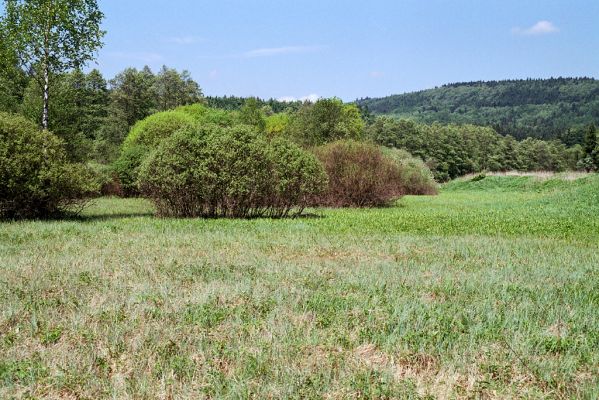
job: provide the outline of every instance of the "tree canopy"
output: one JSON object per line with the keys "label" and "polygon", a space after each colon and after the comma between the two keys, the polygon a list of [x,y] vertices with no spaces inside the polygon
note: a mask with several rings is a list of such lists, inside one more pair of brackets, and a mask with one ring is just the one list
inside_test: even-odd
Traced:
{"label": "tree canopy", "polygon": [[358,105],[377,115],[388,115],[428,123],[472,124],[492,127],[502,135],[510,135],[520,140],[530,137],[545,139],[559,139],[567,145],[581,144],[584,136],[584,130],[589,123],[599,122],[599,81],[591,78],[559,78],[546,80],[536,79],[461,83],[451,84],[433,89],[375,99],[369,98],[358,100]]}
{"label": "tree canopy", "polygon": [[5,53],[16,54],[16,62],[23,70],[32,76],[42,89],[43,93],[41,125],[45,128],[49,128],[49,94],[52,75],[80,68],[93,59],[97,50],[102,46],[102,38],[105,32],[100,29],[100,24],[104,16],[97,4],[97,0],[4,0],[5,13],[0,20],[3,41],[5,41]]}

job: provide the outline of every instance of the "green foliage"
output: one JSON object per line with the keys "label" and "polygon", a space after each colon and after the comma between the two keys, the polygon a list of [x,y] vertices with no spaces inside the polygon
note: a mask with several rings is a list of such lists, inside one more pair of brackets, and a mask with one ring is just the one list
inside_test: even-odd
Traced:
{"label": "green foliage", "polygon": [[153,90],[156,95],[156,103],[158,111],[165,111],[173,109],[179,106],[197,103],[201,101],[203,97],[202,91],[197,83],[192,78],[189,72],[185,70],[180,73],[176,70],[163,66],[155,77],[153,85]]}
{"label": "green foliage", "polygon": [[275,137],[284,135],[285,132],[289,124],[290,118],[289,114],[285,113],[276,114],[266,117],[266,124],[265,131],[269,137]]}
{"label": "green foliage", "polygon": [[174,110],[154,114],[138,122],[134,125],[123,143],[121,153],[115,164],[115,169],[123,189],[127,195],[137,194],[137,183],[138,171],[144,159],[164,140],[180,130],[188,130],[197,126],[214,125],[222,127],[231,127],[240,124],[240,118],[237,112],[208,108],[201,103],[179,107]]}
{"label": "green foliage", "polygon": [[223,127],[231,127],[241,123],[239,113],[235,111],[230,111],[222,109],[211,108],[201,104],[194,104],[192,105],[178,107],[175,111],[184,113],[192,117],[196,122],[196,123],[201,125],[208,124],[214,124]]}
{"label": "green foliage", "polygon": [[151,148],[155,147],[164,139],[170,136],[178,130],[192,127],[196,124],[193,118],[185,113],[180,111],[167,111],[154,114],[135,124],[128,135],[123,144],[123,149],[137,145],[147,146]]}
{"label": "green foliage", "polygon": [[[214,97],[209,96],[205,98],[206,103],[209,107],[232,111],[240,111],[246,103],[247,98],[234,96]],[[294,112],[300,109],[303,103],[300,101],[287,102],[273,99],[265,100],[257,98],[254,98],[257,102],[260,108],[269,110],[274,113]]]}
{"label": "green foliage", "polygon": [[487,171],[504,171],[511,170],[534,171],[540,170],[559,171],[566,169],[575,169],[581,153],[576,148],[568,149],[564,144],[557,141],[546,141],[530,138],[520,142],[509,136],[504,137],[496,133],[493,129],[471,125],[442,125],[437,123],[430,125],[420,124],[407,120],[398,120],[387,117],[379,117],[367,129],[367,136],[376,143],[391,147],[405,149],[415,156],[425,161],[438,181],[446,181],[466,174]]}
{"label": "green foliage", "polygon": [[153,90],[155,77],[150,68],[146,66],[140,71],[134,68],[128,68],[116,75],[110,82],[112,88],[111,95],[111,102],[115,108],[122,111],[123,117],[126,122],[127,129],[137,122],[152,114],[155,110],[156,95]]}
{"label": "green foliage", "polygon": [[322,163],[329,179],[328,189],[323,194],[315,199],[315,204],[336,207],[374,207],[388,205],[402,196],[406,192],[403,186],[401,166],[394,159],[386,155],[379,146],[353,141],[337,141],[315,149],[315,153]]}
{"label": "green foliage", "polygon": [[115,161],[118,157],[120,152],[120,148],[128,133],[128,127],[124,112],[115,107],[113,103],[110,103],[107,110],[107,116],[99,127],[93,145],[93,159],[98,162],[109,164]]}
{"label": "green foliage", "polygon": [[314,157],[282,139],[270,142],[253,128],[246,126],[224,128],[213,125],[204,125],[199,128],[181,130],[163,142],[142,165],[139,180],[142,193],[154,201],[159,215],[182,217],[256,217],[260,216],[285,217],[293,211],[300,213],[313,195],[321,190],[326,180],[324,173]]}
{"label": "green foliage", "polygon": [[115,170],[115,166],[111,165],[94,162],[89,162],[87,165],[89,169],[93,172],[96,181],[100,188],[100,194],[103,196],[122,196],[125,194],[122,187]]}
{"label": "green foliage", "polygon": [[[109,94],[106,82],[98,70],[93,70],[87,74],[77,70],[69,73],[53,77],[49,93],[52,99],[49,109],[49,130],[64,140],[70,160],[83,161],[90,159],[93,155],[94,141],[100,138],[100,131],[108,115],[109,109]],[[42,102],[43,96],[42,91],[35,81],[31,80],[25,92],[21,113],[33,121],[40,121],[42,117]]]}
{"label": "green foliage", "polygon": [[43,64],[53,73],[59,73],[81,67],[87,62],[94,59],[94,54],[102,44],[101,40],[105,33],[100,28],[100,24],[104,16],[97,4],[96,0],[5,0],[5,14],[1,21],[4,27],[9,45],[19,53],[19,59],[25,69],[30,71],[32,66]]}
{"label": "green foliage", "polygon": [[305,103],[299,111],[293,115],[287,129],[287,135],[300,144],[304,146],[318,146],[338,140],[343,139],[359,140],[363,135],[363,131],[365,126],[364,122],[361,118],[360,111],[356,105],[350,104],[345,104],[339,99],[333,98],[319,100],[315,103]]}
{"label": "green foliage", "polygon": [[69,210],[73,206],[82,206],[86,199],[97,192],[98,186],[91,171],[82,165],[69,164],[61,140],[47,131],[41,131],[31,122],[22,117],[0,113],[0,219],[37,218],[53,216]]}
{"label": "green foliage", "polygon": [[384,154],[394,160],[399,167],[403,191],[403,195],[434,195],[438,193],[438,186],[434,179],[433,174],[425,163],[421,159],[414,157],[407,151],[400,149],[381,147]]}
{"label": "green foliage", "polygon": [[123,115],[128,127],[156,112],[171,110],[177,107],[197,103],[203,101],[203,95],[200,87],[191,77],[188,71],[179,72],[165,66],[155,75],[150,68],[146,66],[141,71],[134,68],[127,68],[110,81],[112,89],[111,94],[113,108]]}
{"label": "green foliage", "polygon": [[4,15],[0,21],[3,39],[7,41],[9,48],[18,54],[18,59],[21,69],[31,73],[43,92],[41,124],[45,129],[49,129],[49,95],[51,75],[62,73],[83,67],[86,63],[94,59],[97,51],[102,45],[102,39],[105,33],[99,28],[104,16],[100,10],[96,0],[4,0]]}
{"label": "green foliage", "polygon": [[116,173],[124,191],[128,195],[138,194],[136,185],[139,169],[143,161],[149,154],[154,149],[159,145],[162,140],[169,137],[179,130],[192,128],[197,124],[192,117],[185,113],[180,111],[169,111],[155,114],[154,114],[135,124],[124,141],[119,158],[115,161],[114,166]]}
{"label": "green foliage", "polygon": [[261,132],[264,132],[266,128],[266,121],[265,116],[263,112],[260,107],[259,101],[255,98],[250,98],[246,100],[246,101],[240,112],[240,122],[246,125],[253,126]]}
{"label": "green foliage", "polygon": [[599,170],[599,141],[596,127],[593,123],[587,128],[584,139],[583,148],[585,158],[583,162],[586,170],[588,171],[595,170]]}
{"label": "green foliage", "polygon": [[599,121],[599,81],[589,78],[558,78],[543,80],[539,79],[462,83],[447,85],[434,89],[376,99],[365,99],[358,101],[359,105],[378,115],[383,114],[412,119],[422,123],[463,124],[473,124],[492,127],[503,135],[510,135],[520,140],[530,137],[545,139],[560,139],[569,145],[582,143],[583,133],[577,128]]}
{"label": "green foliage", "polygon": [[518,144],[517,154],[519,158],[519,169],[523,171],[564,171],[568,166],[566,165],[567,159],[567,150],[564,144],[557,141],[549,142],[531,138],[528,138]]}
{"label": "green foliage", "polygon": [[14,48],[11,47],[7,37],[8,32],[6,32],[0,16],[0,112],[18,112],[21,104],[25,88],[27,85],[27,77],[25,73],[19,66],[18,59],[18,55]]}

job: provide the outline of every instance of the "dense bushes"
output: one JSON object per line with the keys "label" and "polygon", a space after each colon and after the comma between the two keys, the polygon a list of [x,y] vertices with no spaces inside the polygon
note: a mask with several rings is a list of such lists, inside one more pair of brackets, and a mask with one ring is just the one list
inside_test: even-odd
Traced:
{"label": "dense bushes", "polygon": [[135,124],[123,143],[120,156],[114,163],[114,168],[120,185],[125,195],[135,195],[139,194],[137,183],[140,167],[143,161],[164,139],[169,137],[179,130],[187,130],[210,124],[222,127],[232,127],[240,124],[239,113],[235,112],[209,108],[200,103],[191,105],[182,106],[174,110],[154,114]]}
{"label": "dense bushes", "polygon": [[361,117],[360,111],[355,104],[345,104],[339,99],[333,98],[319,100],[315,103],[305,103],[291,118],[285,129],[285,134],[299,144],[306,146],[317,146],[343,139],[349,139],[358,140],[362,137],[365,125]]}
{"label": "dense bushes", "polygon": [[214,124],[223,127],[231,127],[240,124],[241,115],[236,111],[231,111],[206,107],[202,104],[191,104],[193,105],[182,106],[174,110],[177,112],[183,113],[193,118],[197,124]]}
{"label": "dense bushes", "polygon": [[174,132],[182,128],[192,127],[195,123],[193,118],[184,112],[174,111],[168,111],[151,115],[145,119],[140,121],[134,125],[124,142],[122,147],[127,148],[137,145],[154,147],[158,144],[165,138],[169,136]]}
{"label": "dense bushes", "polygon": [[257,217],[261,216],[284,217],[294,211],[301,212],[313,196],[322,191],[326,184],[326,176],[315,157],[282,139],[270,141],[254,128],[243,125],[227,128],[210,125],[200,127],[183,129],[164,141],[144,162],[140,171],[139,183],[142,194],[154,201],[159,215],[181,217]]}
{"label": "dense bushes", "polygon": [[98,189],[93,173],[83,165],[68,163],[66,154],[62,141],[47,131],[41,131],[31,122],[21,117],[0,113],[0,219],[39,218],[53,216],[69,209],[73,206],[81,206],[89,196],[93,195]]}
{"label": "dense bushes", "polygon": [[181,129],[191,128],[196,125],[194,118],[186,113],[181,111],[169,111],[152,115],[134,125],[124,142],[122,147],[121,154],[114,164],[115,170],[123,190],[128,195],[138,194],[136,184],[139,168],[145,157],[164,139],[170,136],[175,132]]}
{"label": "dense bushes", "polygon": [[328,189],[321,195],[316,197],[314,203],[318,205],[337,207],[370,207],[387,205],[402,196],[405,192],[400,165],[392,158],[384,154],[380,147],[370,144],[353,141],[338,141],[315,149],[315,153],[322,163],[329,178]]}
{"label": "dense bushes", "polygon": [[434,179],[432,172],[422,160],[413,156],[405,150],[383,147],[381,147],[384,154],[394,160],[399,165],[402,185],[404,195],[434,195],[438,193],[438,186]]}

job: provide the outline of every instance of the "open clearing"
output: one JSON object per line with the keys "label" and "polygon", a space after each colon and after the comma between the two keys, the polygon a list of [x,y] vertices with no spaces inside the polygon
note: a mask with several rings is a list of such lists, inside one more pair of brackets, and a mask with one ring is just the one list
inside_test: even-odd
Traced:
{"label": "open clearing", "polygon": [[150,204],[139,199],[99,199],[80,220],[0,223],[0,398],[146,399],[217,398],[599,398],[599,176],[591,176],[572,181],[526,177],[488,177],[479,182],[457,181],[446,185],[438,197],[406,197],[393,208],[369,210],[317,210],[315,216],[291,220],[182,220],[153,218]]}

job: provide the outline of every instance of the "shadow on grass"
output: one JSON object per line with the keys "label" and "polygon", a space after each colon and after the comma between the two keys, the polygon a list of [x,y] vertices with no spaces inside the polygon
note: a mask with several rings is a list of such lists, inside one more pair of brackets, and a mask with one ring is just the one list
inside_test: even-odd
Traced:
{"label": "shadow on grass", "polygon": [[100,214],[84,215],[74,215],[63,217],[62,220],[78,221],[82,222],[86,222],[103,221],[124,219],[135,218],[154,217],[156,215],[151,212],[130,212],[128,213]]}
{"label": "shadow on grass", "polygon": [[322,219],[326,218],[326,216],[322,214],[312,213],[302,213],[302,214],[292,217],[293,220],[293,218],[298,219]]}

